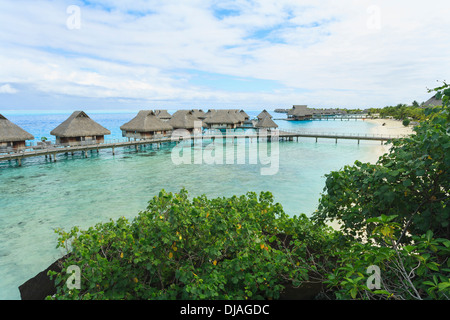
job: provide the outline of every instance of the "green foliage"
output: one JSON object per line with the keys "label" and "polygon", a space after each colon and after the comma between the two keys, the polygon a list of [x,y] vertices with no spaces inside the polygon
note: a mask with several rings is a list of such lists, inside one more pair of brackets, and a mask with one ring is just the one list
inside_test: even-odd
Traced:
{"label": "green foliage", "polygon": [[[446,83],[442,87],[436,88],[438,100],[442,98],[443,106],[425,109],[423,114],[427,119],[414,128],[416,133],[407,138],[393,140],[390,151],[381,157],[376,164],[363,163],[356,161],[354,165],[326,175],[326,183],[319,207],[313,218],[314,221],[324,222],[329,220],[338,222],[343,235],[349,242],[348,246],[336,248],[336,265],[328,275],[327,283],[337,298],[346,299],[449,299],[450,295],[450,205],[450,117],[448,107],[450,91]],[[382,284],[380,290],[370,291],[363,280],[364,271],[372,264],[380,267],[382,275]]]}
{"label": "green foliage", "polygon": [[385,215],[397,215],[396,222],[407,228],[409,234],[421,234],[431,229],[438,237],[450,237],[449,221],[450,217],[450,208],[448,204],[450,193],[450,136],[447,132],[448,128],[448,120],[446,120],[446,110],[440,110],[440,116],[424,122],[415,128],[415,134],[403,139],[393,140],[390,152],[381,157],[376,164],[362,163],[357,160],[353,166],[346,166],[340,171],[332,172],[326,176],[325,194],[321,198],[318,212],[315,216],[315,220],[324,221],[328,219],[341,221],[345,233],[359,240],[371,234],[374,225],[368,219]]}
{"label": "green foliage", "polygon": [[[398,226],[385,219],[385,217],[374,218],[381,224],[369,238],[367,242],[354,242],[348,247],[336,250],[335,254],[338,259],[335,267],[328,273],[326,283],[337,299],[439,299],[448,300],[450,296],[450,262],[448,258],[450,254],[450,240],[441,238],[434,239],[431,230],[421,236],[413,236],[414,244],[395,246],[379,245],[381,240],[386,244],[393,240],[392,233]],[[380,268],[380,280],[378,288],[369,288],[367,283],[371,283],[368,270],[370,266],[376,266]]]}
{"label": "green foliage", "polygon": [[404,119],[402,122],[402,123],[404,126],[408,126],[410,124],[410,120],[408,119]]}
{"label": "green foliage", "polygon": [[[354,165],[327,174],[325,186],[318,210],[311,219],[303,215],[291,217],[285,214],[280,204],[273,202],[272,193],[263,192],[258,196],[251,192],[239,197],[208,199],[202,196],[189,200],[187,191],[183,189],[179,194],[167,193],[163,190],[148,203],[148,207],[130,222],[124,218],[100,224],[83,231],[74,226],[70,231],[56,230],[59,235],[58,246],[66,249],[68,253],[61,273],[49,272],[58,288],[54,299],[278,299],[286,285],[297,286],[310,282],[324,283],[323,296],[332,299],[450,299],[450,116],[448,108],[450,88],[445,84],[434,90],[444,106],[422,109],[424,119],[410,137],[393,140],[391,149],[374,164],[356,161]],[[80,266],[82,275],[81,290],[69,289],[65,284],[69,276],[66,271],[70,265]],[[374,265],[380,269],[379,288],[371,288],[369,271]],[[330,221],[338,221],[339,232],[325,225]]]}
{"label": "green foliage", "polygon": [[[56,299],[265,299],[278,298],[285,284],[299,285],[308,278],[308,250],[318,250],[329,236],[324,226],[314,225],[304,216],[289,218],[279,204],[274,204],[271,193],[260,193],[259,198],[253,193],[239,197],[208,199],[203,195],[190,201],[186,189],[177,194],[163,192],[149,202],[147,210],[142,212],[130,223],[125,219],[99,224],[84,231],[74,228],[70,232],[59,231],[59,246],[71,251],[61,273],[51,273],[58,285]],[[78,265],[81,269],[82,275],[81,290],[69,290],[65,284],[68,277],[66,270],[69,265]]]}

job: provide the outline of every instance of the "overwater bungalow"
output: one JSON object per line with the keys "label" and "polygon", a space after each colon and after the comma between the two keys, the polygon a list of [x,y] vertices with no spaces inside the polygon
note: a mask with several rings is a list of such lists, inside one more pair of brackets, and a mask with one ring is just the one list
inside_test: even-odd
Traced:
{"label": "overwater bungalow", "polygon": [[188,130],[191,134],[196,133],[201,133],[204,125],[202,120],[196,116],[193,110],[178,110],[173,114],[171,119],[167,123],[172,126],[174,130],[177,129],[183,129]]}
{"label": "overwater bungalow", "polygon": [[241,114],[244,119],[244,121],[246,121],[250,120],[250,118],[248,114],[243,110],[240,110],[239,113]]}
{"label": "overwater bungalow", "polygon": [[172,116],[169,114],[167,110],[155,110],[154,112],[156,116],[160,119],[164,121],[166,121],[170,120]]}
{"label": "overwater bungalow", "polygon": [[7,118],[0,114],[0,152],[5,151],[17,151],[23,148],[25,148],[26,144],[26,140],[33,140],[34,136],[29,133],[7,119]]}
{"label": "overwater bungalow", "polygon": [[234,111],[226,110],[215,110],[211,109],[207,111],[207,116],[204,121],[207,128],[212,129],[235,129],[239,125],[240,121],[237,117],[236,113]]}
{"label": "overwater bungalow", "polygon": [[272,118],[272,117],[269,112],[268,112],[264,109],[257,117],[259,120],[265,118],[263,117],[268,117]]}
{"label": "overwater bungalow", "polygon": [[308,108],[306,105],[294,105],[292,109],[289,110],[287,114],[288,118],[288,119],[295,120],[307,120],[312,118],[314,114],[313,110]]}
{"label": "overwater bungalow", "polygon": [[238,121],[236,126],[243,126],[243,125],[245,121],[245,117],[242,113],[241,114],[239,109],[229,109],[228,112],[232,118],[236,119]]}
{"label": "overwater bungalow", "polygon": [[261,119],[260,119],[256,122],[255,127],[257,130],[262,129],[267,129],[268,131],[278,128],[278,125],[269,117],[265,117]]}
{"label": "overwater bungalow", "polygon": [[81,142],[88,141],[96,143],[100,143],[104,142],[104,136],[111,134],[111,132],[93,120],[83,111],[74,111],[70,117],[50,132],[50,134],[56,136],[56,143],[59,144],[79,145]]}
{"label": "overwater bungalow", "polygon": [[120,127],[123,137],[138,139],[149,139],[161,136],[165,136],[172,132],[173,128],[168,121],[165,121],[157,117],[157,115],[151,110],[141,110],[134,118]]}

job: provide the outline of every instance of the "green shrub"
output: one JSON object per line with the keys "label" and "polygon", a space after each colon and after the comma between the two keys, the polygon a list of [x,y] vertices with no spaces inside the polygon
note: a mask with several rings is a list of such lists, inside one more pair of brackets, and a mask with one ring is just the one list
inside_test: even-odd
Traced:
{"label": "green shrub", "polygon": [[[51,273],[55,280],[58,292],[54,299],[263,299],[277,299],[287,283],[296,286],[309,279],[308,250],[320,251],[329,236],[327,227],[314,225],[304,215],[290,218],[284,212],[280,204],[274,204],[271,193],[260,193],[259,198],[253,193],[239,197],[208,199],[203,195],[190,201],[186,189],[177,194],[162,192],[149,202],[147,210],[141,212],[131,223],[123,218],[113,222],[99,224],[84,231],[74,228],[68,232],[59,229],[59,247],[65,247],[69,253],[61,273]],[[65,284],[69,276],[66,272],[69,265],[79,265],[82,274],[81,289],[69,290]]]}

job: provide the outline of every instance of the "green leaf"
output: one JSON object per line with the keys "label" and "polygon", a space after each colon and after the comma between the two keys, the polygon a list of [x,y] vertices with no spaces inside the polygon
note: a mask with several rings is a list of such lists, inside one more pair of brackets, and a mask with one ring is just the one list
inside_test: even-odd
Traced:
{"label": "green leaf", "polygon": [[438,286],[438,290],[440,291],[445,290],[445,289],[450,287],[450,282],[442,282],[444,283],[439,283]]}
{"label": "green leaf", "polygon": [[407,179],[403,181],[403,185],[406,187],[408,187],[412,185],[412,181],[409,179]]}
{"label": "green leaf", "polygon": [[352,298],[355,299],[357,295],[358,291],[356,287],[353,287],[350,292]]}

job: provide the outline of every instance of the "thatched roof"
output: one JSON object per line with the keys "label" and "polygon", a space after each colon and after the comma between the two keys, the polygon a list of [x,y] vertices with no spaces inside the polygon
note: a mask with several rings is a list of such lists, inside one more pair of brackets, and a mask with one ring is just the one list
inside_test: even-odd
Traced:
{"label": "thatched roof", "polygon": [[296,116],[298,117],[311,116],[315,113],[305,105],[294,105],[293,108],[288,111],[288,116]]}
{"label": "thatched roof", "polygon": [[203,110],[199,109],[193,109],[191,110],[194,116],[200,119],[204,119],[206,118],[206,114]]}
{"label": "thatched roof", "polygon": [[171,119],[167,122],[175,129],[193,129],[196,121],[201,122],[203,126],[202,120],[195,116],[193,111],[191,110],[178,110],[173,114]]}
{"label": "thatched roof", "polygon": [[263,118],[258,120],[258,121],[255,126],[257,128],[276,128],[279,126],[269,117],[265,117]]}
{"label": "thatched roof", "polygon": [[125,131],[148,132],[163,131],[172,130],[172,126],[166,122],[157,117],[152,110],[141,110],[134,118],[120,127],[121,130]]}
{"label": "thatched roof", "polygon": [[71,116],[57,127],[49,133],[58,137],[74,137],[95,136],[108,135],[112,133],[110,131],[91,119],[85,112],[81,111],[74,111]]}
{"label": "thatched roof", "polygon": [[157,117],[161,119],[170,119],[171,117],[171,116],[168,112],[167,110],[155,110],[154,112]]}
{"label": "thatched roof", "polygon": [[228,112],[232,118],[236,119],[238,123],[239,122],[243,122],[245,121],[245,117],[242,115],[238,109],[229,109]]}
{"label": "thatched roof", "polygon": [[264,110],[256,117],[259,119],[263,119],[264,117],[268,117],[272,118],[272,116],[265,110]]}
{"label": "thatched roof", "polygon": [[229,110],[217,110],[211,109],[207,112],[207,116],[204,121],[208,124],[236,124],[240,122],[240,121],[237,117],[236,112]]}
{"label": "thatched roof", "polygon": [[243,116],[244,120],[248,120],[250,118],[248,114],[243,110],[240,110],[239,113]]}
{"label": "thatched roof", "polygon": [[424,101],[423,107],[440,106],[442,106],[442,100],[440,100],[436,99],[436,95],[433,96],[425,102]]}
{"label": "thatched roof", "polygon": [[13,142],[18,141],[33,140],[35,137],[18,126],[7,119],[7,118],[0,114],[0,142]]}

